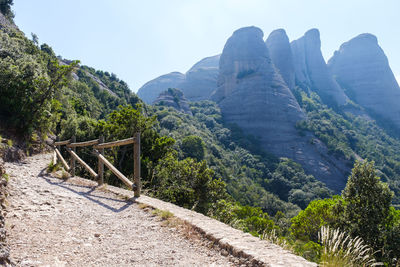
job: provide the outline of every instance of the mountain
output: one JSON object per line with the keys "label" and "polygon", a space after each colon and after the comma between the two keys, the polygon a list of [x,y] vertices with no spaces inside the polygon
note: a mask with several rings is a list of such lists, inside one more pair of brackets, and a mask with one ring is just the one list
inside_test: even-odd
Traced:
{"label": "mountain", "polygon": [[284,29],[277,29],[270,33],[266,41],[266,44],[270,54],[271,59],[275,66],[279,71],[282,77],[286,83],[289,88],[292,89],[295,87],[295,74],[293,54],[292,53],[290,44],[289,39]]}
{"label": "mountain", "polygon": [[182,92],[178,89],[173,88],[169,88],[169,89],[161,93],[153,103],[153,105],[159,105],[171,107],[178,111],[191,115],[192,115],[192,113],[189,106],[188,101],[184,96]]}
{"label": "mountain", "polygon": [[343,105],[349,100],[342,89],[333,78],[329,71],[321,52],[320,32],[316,29],[311,29],[304,34],[304,36],[291,42],[291,46],[293,55],[295,68],[296,84],[305,90],[311,90],[317,92],[324,101],[332,106],[339,105]]}
{"label": "mountain", "polygon": [[156,78],[148,82],[138,90],[138,96],[146,103],[151,104],[161,92],[166,90],[169,88],[176,88],[180,89],[188,100],[193,101],[207,100],[210,99],[211,94],[216,88],[217,80],[219,71],[218,67],[220,55],[210,57],[206,57],[195,64],[184,74],[177,72],[173,72]]}
{"label": "mountain", "polygon": [[179,72],[171,72],[171,73],[160,76],[150,81],[145,84],[137,91],[138,96],[147,104],[152,104],[156,100],[160,93],[170,88],[181,88],[181,84],[185,81],[185,75]]}
{"label": "mountain", "polygon": [[339,190],[345,185],[345,174],[348,170],[339,160],[328,155],[326,147],[318,140],[311,144],[312,135],[301,136],[295,127],[297,123],[306,119],[305,115],[281,75],[276,69],[270,57],[268,49],[263,40],[263,32],[257,27],[247,27],[236,30],[226,43],[220,59],[220,71],[217,90],[212,98],[219,105],[225,122],[236,124],[246,133],[254,136],[259,139],[262,146],[265,150],[279,157],[288,157],[302,164],[306,171],[314,175],[334,190]]}
{"label": "mountain", "polygon": [[341,86],[346,89],[347,93],[352,100],[363,107],[372,114],[373,118],[389,120],[398,129],[400,129],[400,107],[399,103],[400,97],[400,88],[390,67],[386,55],[379,45],[376,36],[369,34],[362,34],[341,45],[339,50],[335,52],[333,56],[328,62],[329,69]]}
{"label": "mountain", "polygon": [[215,56],[209,57],[203,59],[194,65],[186,74],[186,78],[181,87],[185,97],[191,101],[197,101],[206,100],[210,99],[212,92],[216,89],[217,81],[219,70],[219,64],[220,54]]}

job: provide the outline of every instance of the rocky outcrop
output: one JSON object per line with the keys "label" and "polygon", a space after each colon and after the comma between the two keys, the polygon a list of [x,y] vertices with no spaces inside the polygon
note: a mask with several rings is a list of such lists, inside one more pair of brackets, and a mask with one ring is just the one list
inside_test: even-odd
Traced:
{"label": "rocky outcrop", "polygon": [[[111,95],[115,97],[118,97],[116,93],[115,93],[102,82],[99,78],[85,70],[84,71],[87,76],[88,76],[99,86],[100,90],[106,91]],[[77,76],[79,80],[79,78],[77,75],[76,78]]]}
{"label": "rocky outcrop", "polygon": [[373,115],[389,120],[400,130],[400,89],[389,65],[388,60],[384,52],[379,45],[376,36],[369,34],[362,34],[341,45],[340,49],[334,53],[334,56],[329,60],[328,65],[329,69],[343,88],[347,90],[348,94],[355,102],[363,107]]}
{"label": "rocky outcrop", "polygon": [[[300,136],[295,127],[297,122],[306,118],[287,85],[273,64],[266,45],[263,40],[263,32],[257,27],[247,27],[235,31],[226,44],[220,59],[220,72],[218,82],[218,87],[212,98],[220,106],[224,119],[228,123],[235,123],[247,133],[252,135],[259,139],[263,148],[279,157],[288,157],[302,164],[306,171],[325,183],[331,188],[337,191],[342,189],[345,183],[346,167],[338,160],[328,155],[326,147],[311,135],[305,136]],[[312,145],[310,139],[314,140]]]}
{"label": "rocky outcrop", "polygon": [[179,72],[171,72],[173,73],[166,74],[156,78],[148,82],[139,89],[137,93],[138,95],[145,103],[150,104],[157,99],[160,93],[170,88],[181,88],[181,84],[185,81],[185,75]]}
{"label": "rocky outcrop", "polygon": [[172,107],[178,111],[191,115],[192,115],[192,113],[189,106],[188,101],[180,90],[173,88],[169,88],[169,89],[161,93],[158,97],[153,103],[153,105],[160,105]]}
{"label": "rocky outcrop", "polygon": [[329,71],[321,52],[321,44],[319,31],[316,29],[311,29],[305,33],[305,35],[297,40],[292,41],[291,45],[293,56],[295,69],[296,83],[301,87],[306,90],[310,89],[317,92],[325,103],[331,105],[344,105],[348,99],[343,90],[333,78]]}
{"label": "rocky outcrop", "polygon": [[277,29],[270,34],[266,41],[266,44],[270,54],[271,59],[275,66],[279,71],[282,77],[290,89],[293,89],[295,85],[295,73],[294,66],[293,57],[289,40],[284,29]]}
{"label": "rocky outcrop", "polygon": [[138,96],[145,102],[149,104],[155,101],[159,94],[169,88],[179,88],[184,94],[189,101],[209,100],[212,93],[216,89],[219,70],[219,61],[220,55],[210,57],[207,57],[198,62],[188,71],[184,74],[178,72],[174,72],[161,76],[150,81],[143,86],[138,91]]}
{"label": "rocky outcrop", "polygon": [[215,56],[209,57],[203,59],[197,63],[186,73],[186,77],[184,83],[180,87],[184,94],[186,98],[192,101],[208,100],[213,92],[217,86],[217,82],[219,71],[219,64],[220,54]]}
{"label": "rocky outcrop", "polygon": [[5,28],[9,28],[18,29],[14,22],[9,20],[10,19],[7,19],[0,11],[0,29]]}

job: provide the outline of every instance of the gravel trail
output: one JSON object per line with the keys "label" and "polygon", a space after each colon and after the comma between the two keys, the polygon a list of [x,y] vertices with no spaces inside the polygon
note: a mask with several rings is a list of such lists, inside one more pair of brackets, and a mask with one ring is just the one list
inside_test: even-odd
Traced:
{"label": "gravel trail", "polygon": [[20,163],[6,163],[6,168],[10,176],[6,225],[12,260],[19,266],[203,266],[234,266],[231,256],[222,256],[218,250],[210,247],[206,241],[194,238],[188,238],[177,228],[165,226],[165,222],[150,212],[143,210],[138,204],[126,200],[100,188],[93,188],[84,184],[74,184],[47,175],[45,169],[52,158],[50,154],[42,154],[31,157]]}

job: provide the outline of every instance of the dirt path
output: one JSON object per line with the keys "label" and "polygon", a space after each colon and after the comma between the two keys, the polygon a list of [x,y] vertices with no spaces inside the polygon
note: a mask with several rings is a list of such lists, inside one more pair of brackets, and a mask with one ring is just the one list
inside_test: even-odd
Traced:
{"label": "dirt path", "polygon": [[206,247],[207,241],[188,239],[175,228],[167,227],[161,222],[159,218],[140,208],[138,204],[127,201],[109,192],[84,185],[76,185],[45,175],[45,169],[50,161],[51,155],[37,155],[28,159],[23,163],[7,163],[6,168],[10,176],[9,188],[10,194],[6,224],[12,259],[18,266],[167,266],[175,265],[182,266],[229,266],[234,265],[231,257],[223,257],[218,250]]}

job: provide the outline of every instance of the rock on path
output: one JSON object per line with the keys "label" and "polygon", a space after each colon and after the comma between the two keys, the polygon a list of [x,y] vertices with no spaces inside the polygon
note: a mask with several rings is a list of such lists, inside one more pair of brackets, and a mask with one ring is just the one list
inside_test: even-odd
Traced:
{"label": "rock on path", "polygon": [[184,266],[230,266],[236,264],[231,262],[232,258],[222,256],[218,250],[204,246],[201,240],[188,239],[174,227],[165,227],[159,218],[143,210],[135,203],[127,201],[108,191],[82,184],[74,184],[46,175],[45,169],[52,158],[50,154],[32,156],[22,163],[7,163],[6,168],[10,176],[9,189],[10,193],[8,211],[6,222],[12,260],[19,266],[169,266],[173,265]]}

